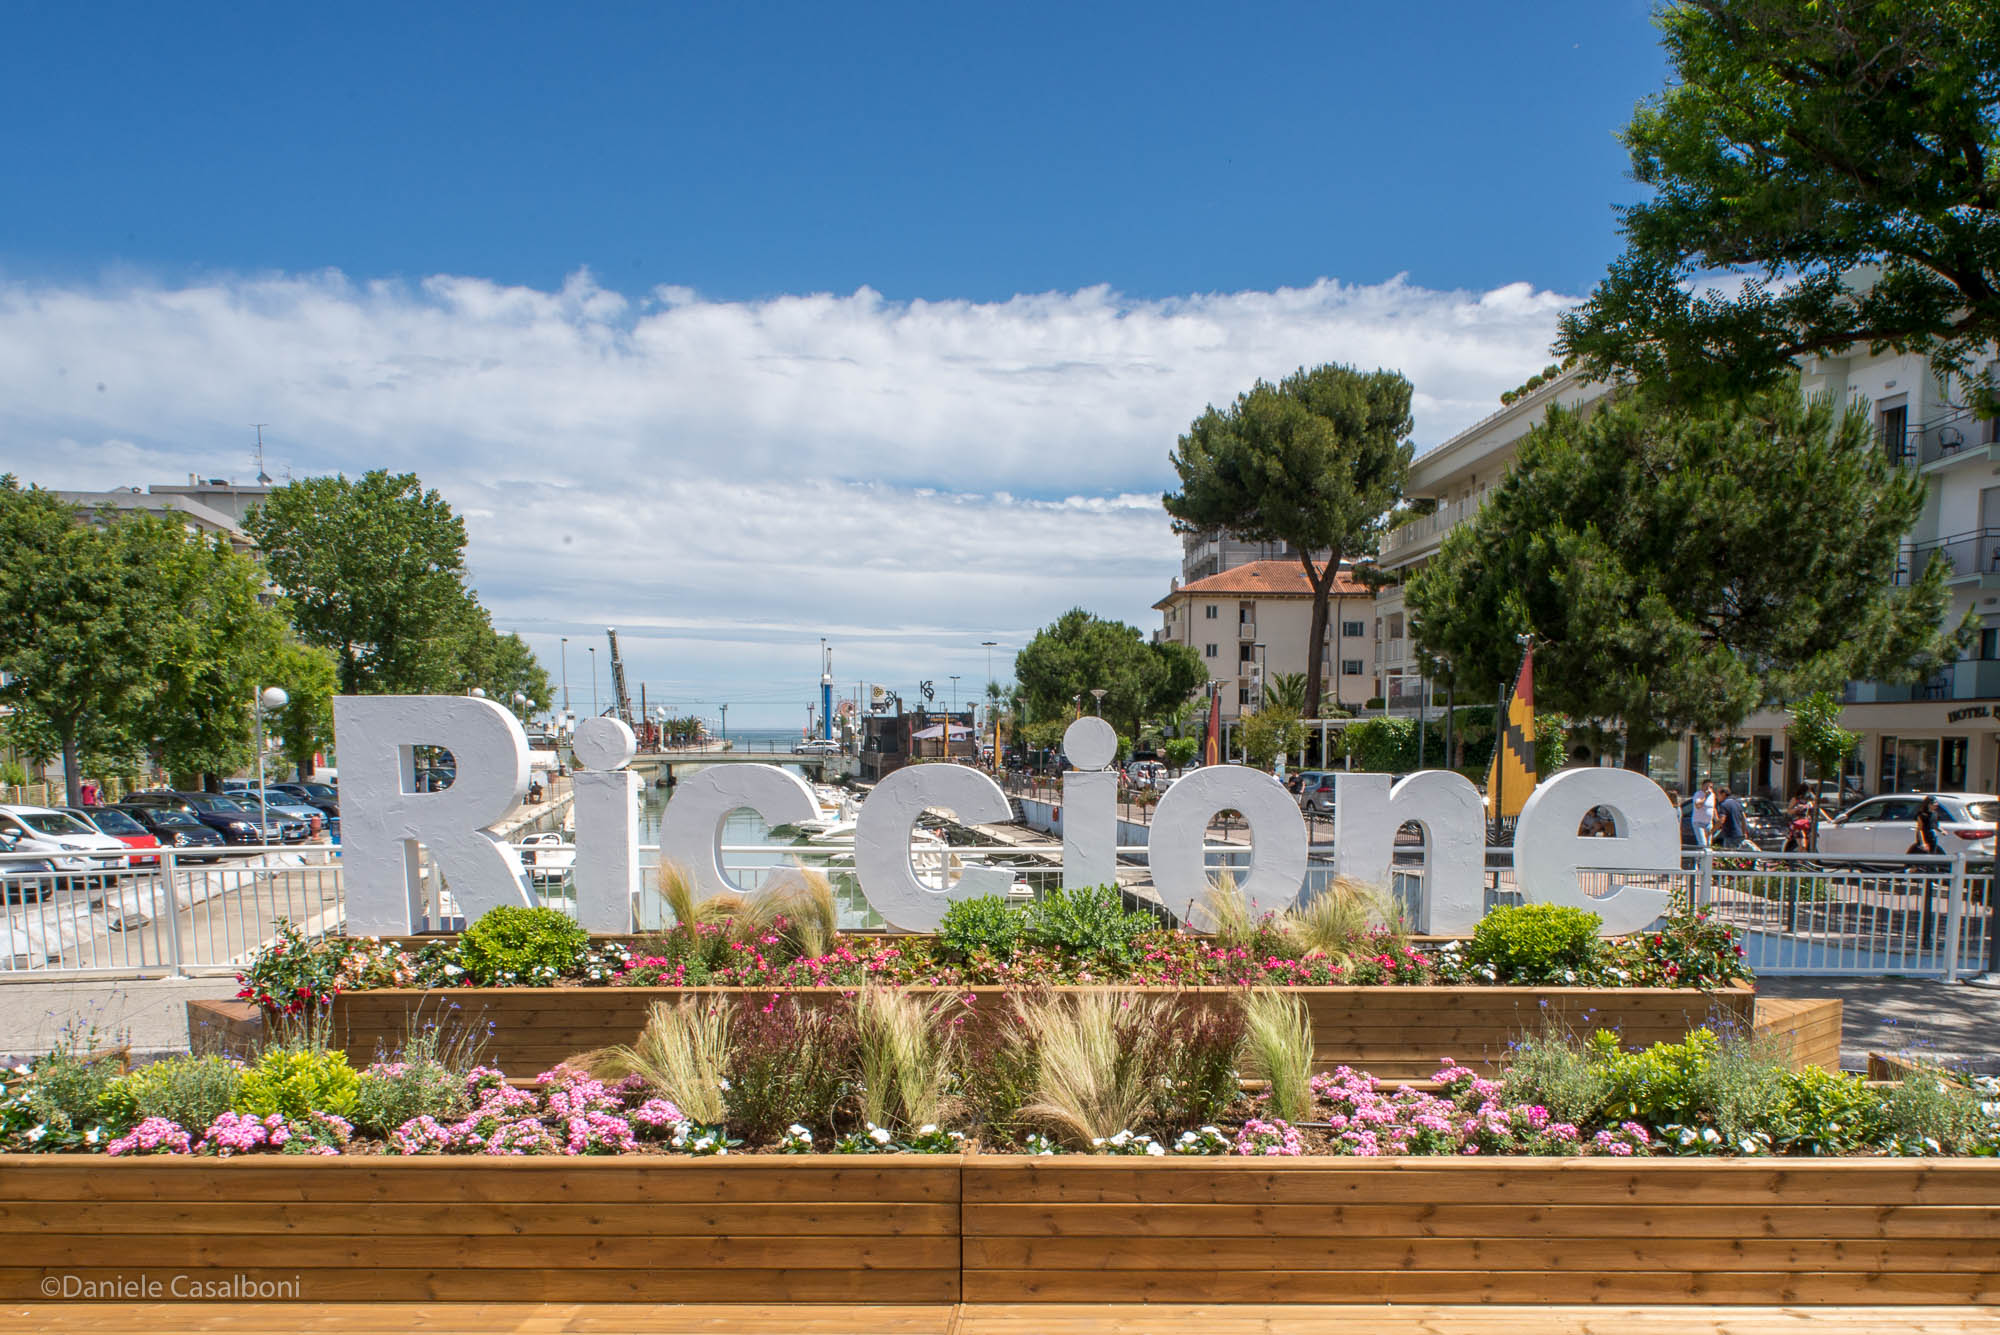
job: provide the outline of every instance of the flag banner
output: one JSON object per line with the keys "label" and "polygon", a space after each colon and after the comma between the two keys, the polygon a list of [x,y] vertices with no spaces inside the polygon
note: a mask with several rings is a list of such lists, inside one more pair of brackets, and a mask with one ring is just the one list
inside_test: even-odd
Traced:
{"label": "flag banner", "polygon": [[1537,782],[1532,666],[1532,649],[1524,657],[1514,689],[1501,720],[1487,785],[1488,809],[1490,817],[1505,818],[1517,817]]}
{"label": "flag banner", "polygon": [[1204,753],[1203,764],[1210,766],[1219,765],[1221,761],[1220,747],[1221,729],[1220,702],[1220,692],[1211,685],[1210,694],[1210,707]]}

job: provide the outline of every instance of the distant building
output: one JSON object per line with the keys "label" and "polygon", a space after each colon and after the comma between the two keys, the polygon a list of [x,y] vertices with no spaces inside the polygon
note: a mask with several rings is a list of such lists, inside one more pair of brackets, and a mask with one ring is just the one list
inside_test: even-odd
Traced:
{"label": "distant building", "polygon": [[977,759],[978,745],[970,709],[956,713],[922,710],[892,714],[867,714],[860,718],[859,778],[865,782],[875,782],[912,761],[922,759]]}
{"label": "distant building", "polygon": [[55,491],[54,496],[91,514],[108,511],[118,514],[147,513],[172,520],[199,534],[224,536],[237,552],[253,554],[258,546],[243,527],[250,510],[261,504],[273,488],[264,484],[235,484],[222,479],[202,480],[191,474],[188,483],[119,488],[103,491]]}
{"label": "distant building", "polygon": [[[1223,719],[1231,721],[1256,710],[1266,675],[1308,672],[1313,590],[1297,557],[1254,561],[1178,586],[1153,606],[1162,613],[1162,624],[1154,639],[1188,644],[1198,654],[1221,691]],[[1374,595],[1345,569],[1336,578],[1324,641],[1316,648],[1321,660],[1323,690],[1336,704],[1358,712],[1381,693],[1381,679],[1376,670]]]}
{"label": "distant building", "polygon": [[[1252,562],[1272,560],[1298,560],[1297,550],[1288,543],[1250,541],[1216,529],[1204,532],[1182,534],[1183,564],[1180,580],[1183,584],[1191,583]],[[1322,558],[1324,553],[1315,553],[1315,560]]]}

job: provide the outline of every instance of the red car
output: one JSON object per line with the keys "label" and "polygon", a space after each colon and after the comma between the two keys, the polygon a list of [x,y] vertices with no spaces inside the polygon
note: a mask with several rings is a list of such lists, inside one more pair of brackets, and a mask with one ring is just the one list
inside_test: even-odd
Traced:
{"label": "red car", "polygon": [[[61,808],[68,814],[132,848],[145,849],[157,849],[161,847],[158,839],[130,816],[121,811],[100,806],[76,808]],[[161,860],[156,853],[149,856],[130,856],[126,864],[133,867],[157,867]]]}

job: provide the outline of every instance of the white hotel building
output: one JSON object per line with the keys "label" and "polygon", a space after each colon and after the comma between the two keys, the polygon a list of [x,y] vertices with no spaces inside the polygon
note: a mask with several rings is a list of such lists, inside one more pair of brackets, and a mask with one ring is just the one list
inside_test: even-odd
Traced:
{"label": "white hotel building", "polygon": [[[1911,685],[1849,683],[1843,722],[1864,737],[1850,766],[1849,783],[1864,793],[1930,789],[2000,791],[2000,423],[1972,416],[1957,386],[1941,386],[1922,356],[1856,350],[1848,357],[1812,359],[1803,369],[1803,391],[1868,404],[1882,447],[1898,465],[1915,470],[1927,485],[1923,513],[1904,544],[1899,579],[1941,551],[1952,565],[1950,625],[1972,610],[1981,629],[1965,657],[1931,679]],[[1445,532],[1472,515],[1509,469],[1521,441],[1554,402],[1575,408],[1602,396],[1608,387],[1563,375],[1415,459],[1406,493],[1412,500],[1434,502],[1436,510],[1385,535],[1379,558],[1383,569],[1406,576],[1435,554]],[[1799,758],[1788,753],[1781,711],[1755,714],[1739,733],[1744,743],[1729,775],[1738,792],[1783,794],[1803,778]],[[1377,651],[1392,710],[1415,711],[1422,689],[1402,588],[1389,586],[1377,598]],[[1653,755],[1650,766],[1661,782],[1682,783],[1708,772],[1708,756],[1689,738],[1673,752]]]}

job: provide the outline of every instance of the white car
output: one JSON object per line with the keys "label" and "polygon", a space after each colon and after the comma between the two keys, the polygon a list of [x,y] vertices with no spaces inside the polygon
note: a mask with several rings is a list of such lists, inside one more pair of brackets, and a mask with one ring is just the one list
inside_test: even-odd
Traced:
{"label": "white car", "polygon": [[827,738],[810,738],[802,740],[793,747],[795,754],[839,754],[842,748],[838,740]]}
{"label": "white car", "polygon": [[129,849],[122,841],[105,834],[65,812],[49,808],[29,806],[0,806],[0,828],[18,837],[14,852],[47,854],[61,872],[83,872],[121,869],[128,865]]}
{"label": "white car", "polygon": [[1842,855],[1903,854],[1916,842],[1916,813],[1926,795],[1939,800],[1941,846],[1945,853],[1965,852],[1990,859],[1995,851],[1995,822],[2000,819],[2000,797],[1988,794],[1938,792],[1883,795],[1860,802],[1832,822],[1820,825],[1818,848],[1822,854]]}

